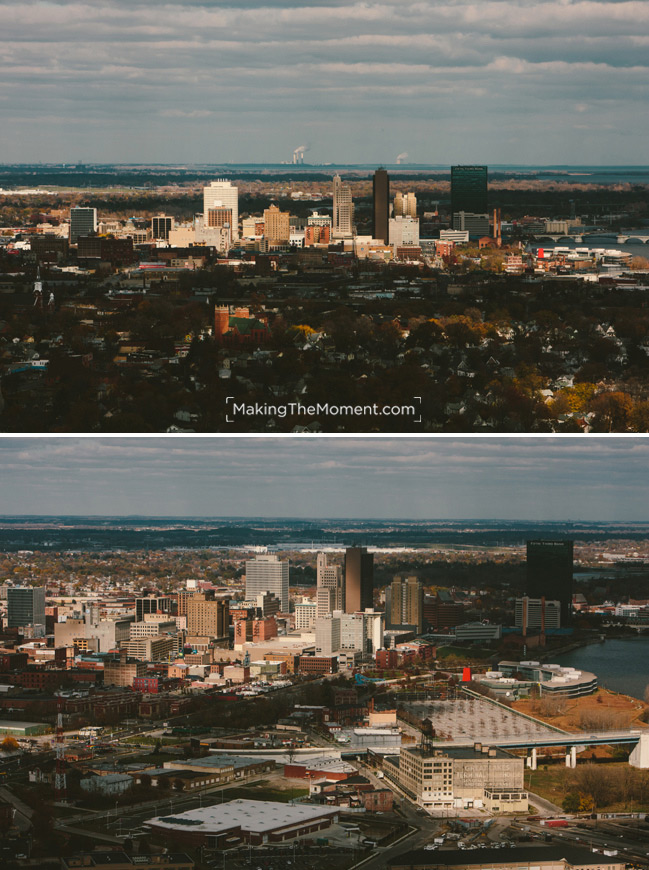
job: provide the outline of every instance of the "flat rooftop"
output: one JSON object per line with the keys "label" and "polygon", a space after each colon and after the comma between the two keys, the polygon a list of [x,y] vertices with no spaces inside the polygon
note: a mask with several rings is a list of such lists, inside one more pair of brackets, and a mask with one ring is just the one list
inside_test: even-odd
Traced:
{"label": "flat rooftop", "polygon": [[194,833],[211,834],[225,833],[235,827],[251,833],[261,833],[296,826],[329,816],[333,817],[340,812],[339,808],[331,808],[309,805],[278,802],[246,800],[235,800],[224,804],[194,809],[181,814],[158,817],[148,820],[146,824],[170,830],[181,830]]}
{"label": "flat rooftop", "polygon": [[248,756],[217,754],[212,755],[200,758],[190,759],[182,759],[186,763],[191,763],[192,766],[198,766],[213,769],[232,767],[236,769],[244,768],[268,760],[274,760],[259,756],[252,757]]}
{"label": "flat rooftop", "polygon": [[429,749],[419,746],[409,747],[405,746],[402,748],[410,753],[429,759],[434,759],[437,752],[441,752],[441,757],[446,756],[455,759],[488,759],[490,758],[511,759],[515,757],[498,747],[489,747],[490,751],[495,754],[490,755],[474,749],[473,746],[466,746],[452,747],[441,744]]}

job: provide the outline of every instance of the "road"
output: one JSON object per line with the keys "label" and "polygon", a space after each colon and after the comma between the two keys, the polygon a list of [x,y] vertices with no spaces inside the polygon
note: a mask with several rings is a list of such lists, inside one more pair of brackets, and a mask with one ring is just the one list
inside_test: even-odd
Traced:
{"label": "road", "polygon": [[630,863],[649,864],[649,828],[640,821],[631,824],[579,819],[575,819],[565,829],[550,828],[537,822],[528,821],[512,823],[512,827],[517,833],[527,829],[525,833],[532,838],[555,844],[568,844],[601,853],[605,850],[617,851],[621,860]]}
{"label": "road", "polygon": [[529,803],[541,814],[550,817],[562,816],[565,812],[561,807],[552,803],[546,799],[534,793],[529,792],[528,797]]}

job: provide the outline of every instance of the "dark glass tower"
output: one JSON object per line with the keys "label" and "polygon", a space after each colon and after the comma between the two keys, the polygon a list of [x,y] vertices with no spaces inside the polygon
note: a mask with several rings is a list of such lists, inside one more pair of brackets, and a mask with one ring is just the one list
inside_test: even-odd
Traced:
{"label": "dark glass tower", "polygon": [[530,598],[545,598],[549,600],[558,600],[561,604],[561,625],[569,624],[571,615],[573,582],[573,541],[557,541],[537,540],[527,542],[526,593]]}
{"label": "dark glass tower", "polygon": [[487,166],[451,166],[451,209],[453,216],[461,211],[476,214],[485,214],[488,210],[488,195]]}
{"label": "dark glass tower", "polygon": [[8,628],[18,628],[26,626],[39,625],[45,626],[45,587],[9,587],[7,591],[7,606],[8,610],[7,623]]}
{"label": "dark glass tower", "polygon": [[373,217],[372,234],[374,239],[381,239],[386,245],[389,241],[389,206],[390,202],[389,189],[389,177],[387,172],[383,167],[376,170],[373,179]]}
{"label": "dark glass tower", "polygon": [[366,548],[355,547],[346,549],[344,565],[345,600],[345,611],[351,613],[364,610],[373,607],[373,554],[367,552]]}
{"label": "dark glass tower", "polygon": [[140,622],[144,621],[144,614],[171,613],[171,597],[166,596],[162,597],[152,596],[137,598],[135,602],[136,604],[136,621]]}

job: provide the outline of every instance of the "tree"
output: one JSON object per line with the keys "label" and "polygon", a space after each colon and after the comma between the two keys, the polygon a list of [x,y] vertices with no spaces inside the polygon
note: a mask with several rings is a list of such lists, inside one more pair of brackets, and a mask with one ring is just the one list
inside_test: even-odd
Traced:
{"label": "tree", "polygon": [[624,431],[628,428],[634,408],[632,399],[628,394],[618,391],[602,392],[591,401],[591,410],[595,415],[597,430],[610,432],[615,431]]}
{"label": "tree", "polygon": [[19,746],[18,742],[15,738],[11,736],[5,737],[0,745],[1,750],[7,752],[12,752],[18,750]]}
{"label": "tree", "polygon": [[580,801],[580,797],[579,793],[575,792],[571,792],[565,796],[562,802],[562,807],[566,812],[573,813],[579,811]]}
{"label": "tree", "polygon": [[632,416],[631,424],[633,431],[640,432],[649,432],[649,401],[641,401],[636,403]]}
{"label": "tree", "polygon": [[649,270],[649,259],[639,256],[635,256],[637,257],[632,257],[628,265],[631,270],[637,270],[644,271]]}

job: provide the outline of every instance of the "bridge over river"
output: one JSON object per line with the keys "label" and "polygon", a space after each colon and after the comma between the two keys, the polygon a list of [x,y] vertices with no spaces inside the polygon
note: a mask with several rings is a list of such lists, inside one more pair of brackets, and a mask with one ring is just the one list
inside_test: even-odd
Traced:
{"label": "bridge over river", "polygon": [[[565,241],[575,242],[579,244],[584,244],[594,248],[604,248],[613,243],[612,241],[608,242],[603,242],[599,240],[586,238],[586,242],[584,242],[584,235],[575,233],[569,234],[537,233],[531,237],[538,242],[546,240],[558,243]],[[627,234],[618,234],[616,240],[617,244],[624,244],[628,242],[645,244],[649,243],[649,234],[631,232]]]}
{"label": "bridge over river", "polygon": [[538,748],[566,747],[566,766],[575,768],[577,748],[601,745],[630,745],[634,747],[628,762],[637,767],[649,767],[649,730],[639,730],[600,731],[598,732],[578,732],[550,733],[543,735],[504,737],[495,737],[486,743],[477,743],[469,744],[465,741],[447,741],[437,744],[439,748],[465,747],[471,745],[488,754],[488,747],[507,749],[528,749],[527,766],[534,770],[537,768],[537,752]]}

